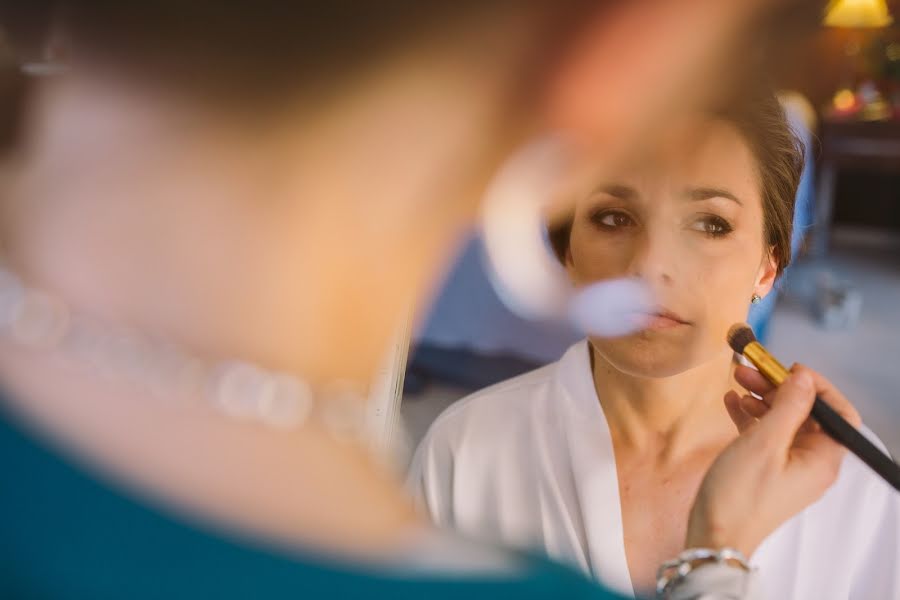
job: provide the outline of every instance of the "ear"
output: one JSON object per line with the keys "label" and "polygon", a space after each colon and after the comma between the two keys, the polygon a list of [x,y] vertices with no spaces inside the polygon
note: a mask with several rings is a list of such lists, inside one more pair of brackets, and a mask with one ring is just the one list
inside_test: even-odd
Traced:
{"label": "ear", "polygon": [[757,275],[755,283],[754,292],[764,298],[771,290],[774,285],[778,272],[778,267],[773,246],[768,249],[761,262]]}

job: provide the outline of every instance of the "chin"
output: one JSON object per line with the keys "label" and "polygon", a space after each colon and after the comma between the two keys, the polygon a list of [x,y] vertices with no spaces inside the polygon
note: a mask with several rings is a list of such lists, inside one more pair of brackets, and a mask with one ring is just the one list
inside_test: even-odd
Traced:
{"label": "chin", "polygon": [[691,369],[700,363],[700,352],[695,340],[689,335],[669,335],[665,333],[647,331],[619,338],[607,339],[591,339],[590,343],[598,357],[620,372],[637,377],[652,378],[661,378],[673,376]]}

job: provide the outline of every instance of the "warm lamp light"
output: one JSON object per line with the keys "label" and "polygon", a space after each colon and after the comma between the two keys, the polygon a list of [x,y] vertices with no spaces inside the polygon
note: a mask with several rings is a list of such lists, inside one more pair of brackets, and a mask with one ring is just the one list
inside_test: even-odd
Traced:
{"label": "warm lamp light", "polygon": [[885,0],[832,0],[827,6],[823,22],[825,26],[849,30],[846,35],[845,54],[850,67],[848,75],[832,99],[829,114],[833,117],[841,119],[850,118],[864,120],[883,120],[889,118],[891,113],[890,108],[875,83],[862,75],[863,66],[860,57],[862,43],[868,37],[862,30],[888,27],[893,21]]}
{"label": "warm lamp light", "polygon": [[836,92],[833,98],[833,105],[836,110],[842,113],[848,113],[856,108],[857,101],[856,96],[853,91],[845,88],[843,88]]}
{"label": "warm lamp light", "polygon": [[848,28],[876,28],[885,27],[891,24],[893,20],[888,10],[885,0],[834,0],[827,6],[824,22],[825,26]]}

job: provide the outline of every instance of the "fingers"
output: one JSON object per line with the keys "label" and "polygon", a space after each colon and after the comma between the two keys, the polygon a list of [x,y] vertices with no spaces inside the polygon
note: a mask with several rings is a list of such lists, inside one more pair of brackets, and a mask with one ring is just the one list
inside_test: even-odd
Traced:
{"label": "fingers", "polygon": [[855,427],[858,428],[861,424],[861,419],[859,414],[851,403],[846,398],[830,381],[820,374],[813,370],[801,364],[794,364],[791,368],[791,373],[803,373],[810,377],[813,382],[816,393],[822,400],[826,402],[837,412]]}
{"label": "fingers", "polygon": [[758,419],[767,413],[769,409],[768,405],[759,399],[749,395],[742,396],[731,389],[724,397],[724,401],[730,417],[737,427],[739,432],[743,432]]}
{"label": "fingers", "polygon": [[737,365],[734,375],[737,382],[746,389],[762,397],[776,387],[770,382],[758,371],[750,367],[743,365]]}
{"label": "fingers", "polygon": [[[804,372],[812,379],[817,394],[848,421],[856,427],[860,427],[861,419],[855,408],[837,388],[823,376],[815,371],[803,365],[796,364],[791,368],[792,372]],[[753,393],[762,397],[762,402],[766,405],[771,405],[776,387],[772,384],[758,371],[745,365],[738,365],[735,370],[735,379],[742,386]],[[816,432],[821,429],[814,421],[810,420],[804,427],[804,431]],[[749,401],[745,401],[745,409],[755,416],[761,416],[752,412],[753,406]]]}
{"label": "fingers", "polygon": [[790,375],[778,388],[772,397],[772,404],[770,410],[759,419],[759,433],[765,438],[766,443],[778,448],[786,449],[790,447],[798,431],[808,419],[816,395],[813,379],[809,373],[801,370]]}
{"label": "fingers", "polygon": [[745,395],[740,398],[740,406],[745,412],[757,419],[760,418],[768,412],[769,406],[761,400],[749,395]]}
{"label": "fingers", "polygon": [[[805,429],[814,435],[804,436],[796,445],[808,451],[802,457],[802,462],[807,465],[813,464],[817,467],[812,470],[824,476],[820,479],[824,483],[831,481],[836,477],[846,451],[844,447],[825,434],[819,425],[812,420],[813,425]],[[816,394],[825,401],[855,427],[859,427],[861,422],[858,412],[840,392],[825,378],[816,372],[802,365],[796,364],[791,369],[792,373],[802,373],[810,377],[814,384]]]}
{"label": "fingers", "polygon": [[737,428],[738,432],[742,433],[756,423],[756,418],[744,411],[741,405],[741,397],[731,389],[724,397],[724,402],[729,415]]}

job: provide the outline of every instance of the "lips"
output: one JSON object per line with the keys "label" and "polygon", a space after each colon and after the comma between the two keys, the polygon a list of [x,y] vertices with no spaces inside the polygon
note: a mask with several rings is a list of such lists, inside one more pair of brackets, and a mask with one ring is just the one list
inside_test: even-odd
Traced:
{"label": "lips", "polygon": [[683,318],[674,312],[664,309],[651,313],[643,315],[644,319],[644,330],[664,330],[684,326],[691,325],[691,322]]}

